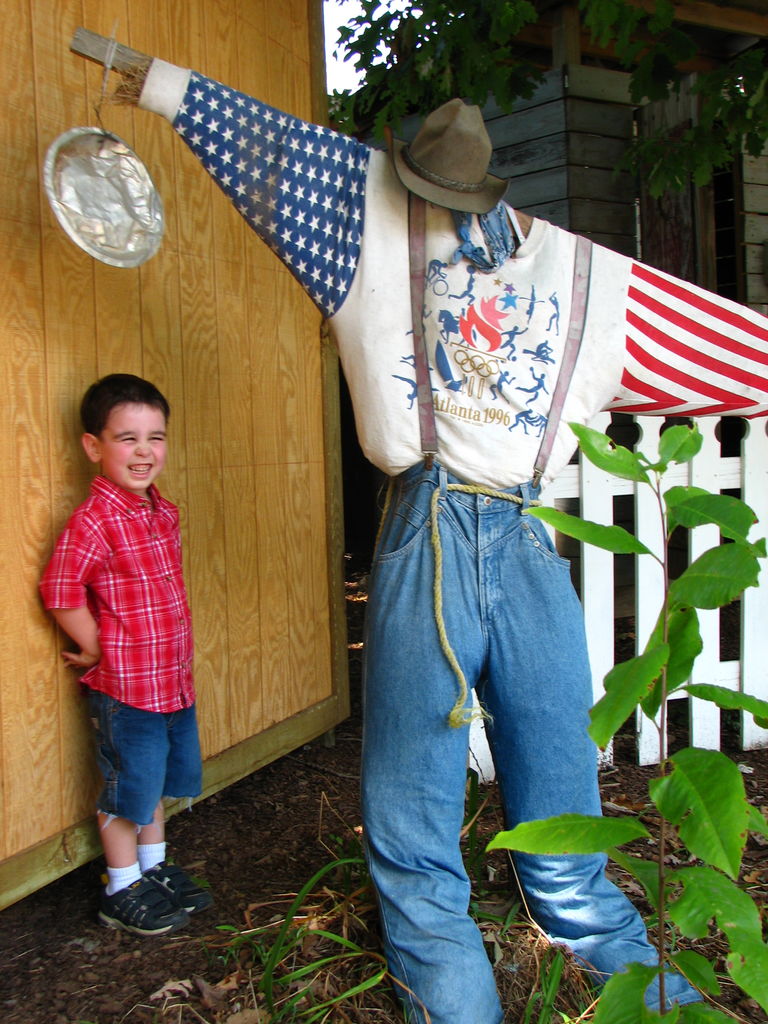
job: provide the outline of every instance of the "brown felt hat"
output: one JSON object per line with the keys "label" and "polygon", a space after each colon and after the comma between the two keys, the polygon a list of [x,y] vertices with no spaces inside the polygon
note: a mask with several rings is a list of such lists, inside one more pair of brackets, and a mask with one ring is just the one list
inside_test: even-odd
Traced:
{"label": "brown felt hat", "polygon": [[447,208],[474,213],[487,213],[499,202],[507,187],[507,182],[487,173],[492,151],[492,146],[479,107],[467,104],[457,98],[447,102],[428,115],[411,143],[390,139],[390,151],[396,172],[405,187],[428,201]]}

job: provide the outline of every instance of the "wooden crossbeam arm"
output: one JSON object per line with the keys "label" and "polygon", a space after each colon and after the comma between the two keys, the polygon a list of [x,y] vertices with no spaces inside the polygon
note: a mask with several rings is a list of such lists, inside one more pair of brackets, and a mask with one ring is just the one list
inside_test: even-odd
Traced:
{"label": "wooden crossbeam arm", "polygon": [[[76,30],[70,45],[70,50],[79,55],[102,65],[106,64],[109,51],[113,41],[106,37],[80,27]],[[147,70],[153,59],[149,56],[122,44],[115,44],[110,66],[119,73],[135,74]]]}
{"label": "wooden crossbeam arm", "polygon": [[[526,54],[526,59],[546,71],[557,62],[549,57],[553,52],[553,35],[555,26],[551,22],[545,23],[540,21],[532,25],[524,26],[515,38],[516,43],[541,51],[547,56]],[[582,57],[598,58],[604,61],[617,62],[616,52],[612,46],[603,47],[597,44],[586,30],[581,30],[580,45]],[[679,70],[686,72],[698,72],[710,70],[720,64],[715,59],[704,55],[700,55],[680,64]]]}
{"label": "wooden crossbeam arm", "polygon": [[[743,8],[738,8],[731,4],[723,5],[703,0],[681,0],[673,4],[675,21],[700,27],[714,29],[730,35],[737,34],[761,37],[768,37],[768,18],[765,14]],[[652,13],[656,6],[655,0],[632,0],[633,5]]]}

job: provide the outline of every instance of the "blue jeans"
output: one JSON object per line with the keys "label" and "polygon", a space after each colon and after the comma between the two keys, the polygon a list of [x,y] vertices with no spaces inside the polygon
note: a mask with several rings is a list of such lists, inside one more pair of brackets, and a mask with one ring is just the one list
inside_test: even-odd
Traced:
{"label": "blue jeans", "polygon": [[97,801],[97,809],[105,814],[123,818],[138,825],[148,825],[161,798],[193,798],[200,794],[202,786],[202,767],[195,706],[168,713],[145,711],[123,703],[104,693],[89,688],[88,693],[89,707],[96,734],[97,762],[105,783]]}
{"label": "blue jeans", "polygon": [[[491,717],[488,736],[501,789],[507,828],[523,821],[569,812],[600,814],[596,750],[586,731],[592,692],[581,608],[571,584],[568,563],[557,554],[544,527],[524,511],[537,492],[528,484],[512,489],[524,502],[447,490],[447,483],[461,483],[442,471],[416,466],[398,478],[376,550],[369,591],[365,647],[362,809],[369,867],[378,894],[386,955],[411,1021],[423,1022],[425,1006],[432,1024],[496,1024],[504,1018],[480,932],[468,914],[470,886],[458,845],[464,810],[469,728],[452,728],[446,720],[459,692],[456,676],[440,644],[434,611],[435,558],[431,537],[430,500],[439,486],[438,518],[442,561],[443,614],[447,637],[468,682]],[[605,877],[605,856],[515,856],[515,861],[531,912],[552,941],[564,943],[593,969],[598,982],[632,962],[658,962],[641,918],[627,898]],[[667,998],[689,1003],[699,998],[681,976],[667,977]]]}

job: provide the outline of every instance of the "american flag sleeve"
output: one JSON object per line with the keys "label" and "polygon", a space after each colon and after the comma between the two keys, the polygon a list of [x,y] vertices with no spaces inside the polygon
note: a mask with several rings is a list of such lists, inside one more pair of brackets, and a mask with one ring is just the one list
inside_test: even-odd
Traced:
{"label": "american flag sleeve", "polygon": [[185,96],[173,122],[176,130],[252,228],[284,262],[325,316],[330,316],[340,307],[351,283],[359,256],[364,213],[364,188],[370,150],[364,144],[328,129],[295,118],[193,71]]}

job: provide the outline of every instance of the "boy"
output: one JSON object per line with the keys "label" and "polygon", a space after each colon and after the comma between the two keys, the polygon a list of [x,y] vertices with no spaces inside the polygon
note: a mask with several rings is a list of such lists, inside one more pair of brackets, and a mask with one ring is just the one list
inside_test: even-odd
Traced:
{"label": "boy", "polygon": [[165,465],[168,402],[153,384],[130,374],[112,374],[92,384],[81,401],[82,445],[90,462],[100,463],[100,474],[92,481],[90,498],[75,510],[58,542],[40,583],[43,603],[80,650],[62,652],[67,665],[87,669],[82,678],[96,732],[98,762],[105,782],[97,803],[97,816],[109,880],[100,900],[99,920],[107,926],[143,935],[167,934],[186,924],[191,914],[211,906],[211,893],[195,885],[181,869],[165,862],[163,797],[192,798],[200,794],[202,774],[193,685],[191,620],[183,578],[178,509],[160,495],[154,483]]}

